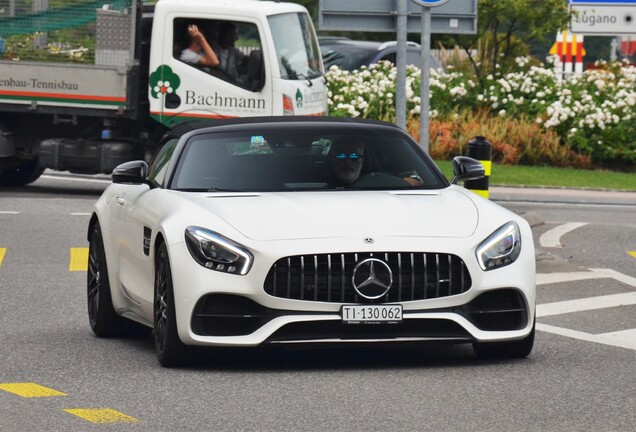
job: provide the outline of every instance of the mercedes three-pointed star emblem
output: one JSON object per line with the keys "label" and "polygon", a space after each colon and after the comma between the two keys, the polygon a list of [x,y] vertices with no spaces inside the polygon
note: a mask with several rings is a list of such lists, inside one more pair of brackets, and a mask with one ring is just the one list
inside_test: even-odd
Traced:
{"label": "mercedes three-pointed star emblem", "polygon": [[377,299],[385,295],[389,290],[392,284],[393,280],[392,272],[389,266],[382,260],[375,258],[366,258],[356,264],[353,271],[352,280],[353,287],[358,294],[364,298],[371,300]]}

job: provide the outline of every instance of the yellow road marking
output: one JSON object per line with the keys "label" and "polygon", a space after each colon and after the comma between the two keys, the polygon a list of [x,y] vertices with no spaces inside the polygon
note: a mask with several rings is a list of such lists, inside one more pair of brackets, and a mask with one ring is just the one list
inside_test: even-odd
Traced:
{"label": "yellow road marking", "polygon": [[95,424],[112,423],[137,423],[141,422],[137,419],[112,409],[106,408],[100,409],[64,409],[64,411]]}
{"label": "yellow road marking", "polygon": [[6,252],[6,248],[0,248],[0,267],[1,267],[3,259],[4,259]]}
{"label": "yellow road marking", "polygon": [[67,394],[33,383],[0,383],[0,390],[3,390],[25,398],[49,397],[58,396],[68,396]]}
{"label": "yellow road marking", "polygon": [[70,262],[69,271],[87,271],[88,267],[88,258],[89,248],[70,248]]}
{"label": "yellow road marking", "polygon": [[[627,251],[628,254],[635,258],[636,258],[636,251]],[[1,250],[0,252],[0,262],[1,260]]]}

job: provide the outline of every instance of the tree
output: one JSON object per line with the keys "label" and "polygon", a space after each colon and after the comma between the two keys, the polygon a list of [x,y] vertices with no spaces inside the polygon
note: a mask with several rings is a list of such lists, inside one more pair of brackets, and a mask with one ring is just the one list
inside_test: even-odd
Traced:
{"label": "tree", "polygon": [[478,0],[478,27],[477,34],[468,36],[455,35],[454,40],[466,53],[470,62],[479,81],[487,72],[497,76],[506,72],[514,63],[514,57],[529,54],[530,50],[527,42],[538,42],[553,39],[558,31],[567,27],[570,19],[570,15],[566,0]]}

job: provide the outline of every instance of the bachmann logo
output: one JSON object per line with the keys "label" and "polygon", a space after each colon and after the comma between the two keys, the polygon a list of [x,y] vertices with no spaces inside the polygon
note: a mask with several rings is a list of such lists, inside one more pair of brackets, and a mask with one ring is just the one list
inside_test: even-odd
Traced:
{"label": "bachmann logo", "polygon": [[188,89],[185,93],[185,103],[189,105],[193,105],[209,107],[232,108],[240,108],[258,110],[264,110],[266,107],[265,99],[259,98],[249,98],[225,96],[221,95],[217,92],[210,94],[198,94],[194,91]]}
{"label": "bachmann logo", "polygon": [[[206,94],[198,93],[193,90],[185,90],[184,104],[205,108],[227,108],[241,110],[246,112],[266,109],[266,101],[262,98],[252,98],[225,96],[216,92],[212,94]],[[168,65],[160,65],[150,76],[149,82],[151,97],[156,99],[163,98],[163,104],[166,108],[175,109],[181,105],[181,99],[177,94],[177,90],[181,84],[181,79]]]}

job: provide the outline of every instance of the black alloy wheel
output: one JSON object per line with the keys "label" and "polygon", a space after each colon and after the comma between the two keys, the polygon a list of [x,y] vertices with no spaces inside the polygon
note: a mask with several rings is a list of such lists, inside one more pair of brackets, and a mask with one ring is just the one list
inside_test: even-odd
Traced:
{"label": "black alloy wheel", "polygon": [[89,324],[97,337],[110,337],[123,335],[134,324],[123,318],[116,313],[112,303],[106,259],[102,235],[99,222],[96,221],[91,232],[89,246],[89,259],[87,275],[87,297]]}
{"label": "black alloy wheel", "polygon": [[176,318],[174,292],[169,258],[166,246],[163,242],[158,249],[155,264],[154,324],[154,331],[153,331],[155,351],[160,364],[165,367],[176,367],[189,365],[192,361],[194,352],[192,347],[187,346],[181,342],[178,334]]}

